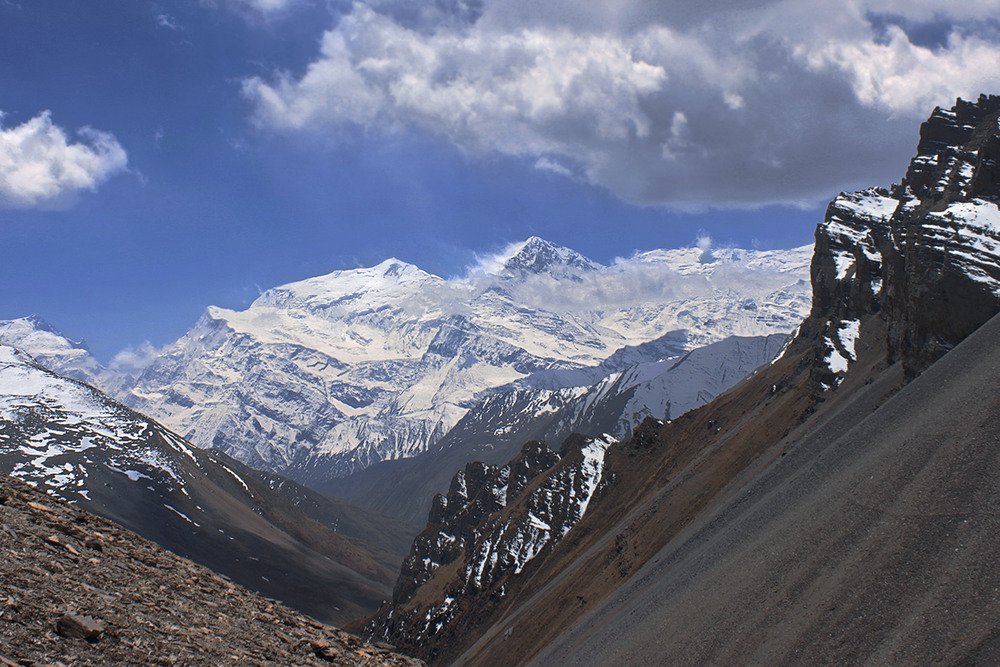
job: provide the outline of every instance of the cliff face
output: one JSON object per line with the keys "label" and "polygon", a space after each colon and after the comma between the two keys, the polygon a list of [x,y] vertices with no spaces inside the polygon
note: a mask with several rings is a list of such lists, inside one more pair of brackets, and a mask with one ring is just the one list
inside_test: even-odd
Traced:
{"label": "cliff face", "polygon": [[528,578],[536,561],[542,561],[582,517],[602,480],[604,455],[611,441],[575,436],[568,438],[558,453],[548,449],[542,441],[527,442],[519,455],[502,467],[472,462],[456,474],[447,495],[436,495],[426,530],[417,537],[395,587],[392,605],[385,605],[365,627],[366,633],[383,641],[403,644],[432,659],[443,657],[442,646],[460,645],[466,628],[481,623],[503,606],[507,589]]}
{"label": "cliff face", "polygon": [[[879,414],[882,404],[1000,310],[1000,170],[999,97],[982,97],[975,103],[960,102],[950,111],[938,109],[922,127],[920,145],[903,181],[889,189],[878,188],[837,196],[818,227],[812,269],[813,309],[781,357],[711,403],[665,423],[647,419],[628,440],[604,448],[599,489],[555,546],[537,552],[527,568],[491,581],[488,592],[469,585],[468,566],[479,552],[494,557],[479,547],[519,517],[531,516],[531,493],[496,494],[473,514],[451,512],[452,499],[440,500],[397,585],[394,605],[383,608],[366,629],[371,636],[387,638],[414,654],[442,663],[455,659],[472,664],[522,663],[568,635],[601,645],[601,602],[615,597],[620,610],[643,586],[663,586],[671,595],[691,583],[668,565],[700,552],[703,537],[727,524],[712,519],[721,511],[744,512],[743,493],[785,461],[802,460],[804,466],[828,460],[823,452],[868,415]],[[708,644],[683,633],[702,622],[696,607],[661,619],[662,624],[630,639],[654,662],[667,656],[654,640],[672,634],[691,648],[691,661],[711,661]],[[566,468],[565,456],[550,469],[536,473],[527,488],[543,490]],[[867,625],[860,629],[876,647],[892,623]],[[593,658],[566,649],[559,659],[577,661]],[[768,608],[766,585],[751,598]],[[413,561],[415,554],[438,565],[424,570]],[[788,590],[783,604],[794,603],[803,590]],[[967,655],[979,638],[962,637]],[[446,552],[454,565],[434,560]],[[658,568],[658,579],[648,579],[650,568]],[[759,642],[767,633],[739,640]],[[645,607],[629,613],[656,614]],[[743,655],[744,643],[729,655]],[[932,549],[944,545],[931,536]],[[794,639],[810,645],[807,635]],[[695,558],[695,570],[706,566]]]}
{"label": "cliff face", "polygon": [[[837,358],[852,359],[845,328],[879,312],[886,325],[886,362],[901,361],[908,377],[914,377],[995,314],[1000,288],[1000,213],[997,209],[1000,147],[1000,96],[983,96],[975,103],[960,101],[950,110],[936,109],[921,127],[918,150],[901,182],[890,190],[875,189],[838,196],[829,206],[824,223],[818,226],[812,272],[813,290],[812,335],[822,326],[827,351],[837,351],[828,367],[835,372]],[[832,376],[820,374],[821,380],[832,381]]]}

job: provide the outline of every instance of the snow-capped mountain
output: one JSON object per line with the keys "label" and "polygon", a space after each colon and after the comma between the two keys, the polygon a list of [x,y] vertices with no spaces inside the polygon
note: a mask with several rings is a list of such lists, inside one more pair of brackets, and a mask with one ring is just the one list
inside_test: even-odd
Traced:
{"label": "snow-capped mountain", "polygon": [[61,375],[95,385],[104,372],[104,368],[91,354],[84,342],[71,340],[43,319],[35,315],[11,320],[0,320],[0,344],[26,351],[39,363]]}
{"label": "snow-capped mountain", "polygon": [[[497,388],[538,373],[573,371],[595,367],[622,348],[643,344],[673,332],[683,332],[685,350],[731,336],[790,332],[808,307],[808,248],[787,251],[705,250],[697,248],[650,252],[606,266],[537,238],[530,238],[463,278],[444,279],[395,259],[373,267],[341,271],[270,289],[243,312],[210,307],[197,325],[146,369],[123,401],[163,421],[200,447],[216,447],[253,466],[281,471],[311,482],[346,473],[377,461],[412,456],[435,444],[484,396]],[[604,374],[554,380],[561,386],[589,386]]]}
{"label": "snow-capped mountain", "polygon": [[[116,402],[89,385],[53,373],[19,350],[0,344],[0,471],[119,523],[173,551],[185,555],[266,594],[283,600],[320,618],[345,622],[357,614],[373,610],[387,593],[399,558],[363,541],[373,527],[353,532],[349,520],[336,521],[349,527],[345,534],[332,531],[328,523],[351,511],[330,505],[316,507],[320,521],[314,520],[286,497],[295,484],[287,479],[276,493],[277,479],[265,479],[222,453],[202,451],[153,421]],[[370,521],[375,513],[360,511]]]}
{"label": "snow-capped mountain", "polygon": [[[601,377],[591,385],[550,388],[534,386],[531,377],[490,394],[475,405],[431,450],[406,460],[380,463],[359,472],[318,485],[317,489],[409,521],[421,521],[427,514],[434,494],[446,491],[452,472],[471,460],[499,466],[515,456],[526,441],[542,441],[555,448],[573,433],[624,440],[648,416],[665,422],[711,400],[775,358],[790,339],[790,335],[775,334],[757,337],[730,337],[685,353],[682,338],[671,334],[645,345],[620,351],[599,366],[574,372],[582,377]],[[634,362],[623,369],[619,366],[627,361]]]}

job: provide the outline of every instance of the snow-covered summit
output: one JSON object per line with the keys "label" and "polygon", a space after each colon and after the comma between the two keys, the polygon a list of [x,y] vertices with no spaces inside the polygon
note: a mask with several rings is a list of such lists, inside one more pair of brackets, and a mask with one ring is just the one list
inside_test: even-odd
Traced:
{"label": "snow-covered summit", "polygon": [[91,354],[85,343],[73,340],[64,335],[53,326],[37,315],[30,315],[26,317],[10,320],[0,320],[0,345],[7,345],[28,352],[36,361],[44,366],[69,377],[87,382],[94,382],[102,371],[101,365]]}
{"label": "snow-covered summit", "polygon": [[522,243],[512,246],[508,250],[508,257],[503,261],[501,275],[517,277],[534,274],[546,274],[556,278],[575,277],[581,272],[598,271],[605,267],[575,251],[549,242],[536,236],[532,236]]}
{"label": "snow-covered summit", "polygon": [[393,258],[369,268],[340,271],[270,289],[243,311],[209,308],[201,321],[146,369],[122,400],[170,426],[199,446],[219,448],[252,465],[292,474],[307,482],[315,475],[343,474],[376,461],[415,455],[435,444],[482,396],[535,373],[594,367],[622,348],[637,346],[678,331],[689,349],[734,335],[752,336],[791,332],[809,309],[808,251],[719,251],[717,259],[687,276],[680,258],[648,252],[607,267],[536,237],[512,247],[486,270],[463,278],[444,279]]}

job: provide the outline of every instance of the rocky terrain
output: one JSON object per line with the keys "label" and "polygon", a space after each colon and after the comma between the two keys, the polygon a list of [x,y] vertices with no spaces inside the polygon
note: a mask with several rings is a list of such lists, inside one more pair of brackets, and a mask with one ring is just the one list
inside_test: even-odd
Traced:
{"label": "rocky terrain", "polygon": [[[978,330],[1000,310],[1000,174],[996,167],[1000,97],[938,109],[922,127],[917,154],[900,185],[838,196],[819,227],[812,266],[813,308],[780,358],[709,403],[667,422],[647,418],[627,440],[605,447],[600,483],[576,525],[520,572],[507,572],[487,602],[464,587],[468,548],[457,557],[458,567],[405,568],[395,590],[406,592],[376,616],[366,631],[436,663],[495,664],[747,663],[875,664],[994,663],[997,656],[997,580],[986,564],[999,546],[996,541],[998,407],[995,393],[998,321]],[[425,535],[477,534],[505,517],[523,517],[531,505],[523,493],[469,527],[462,512],[432,515]],[[560,463],[533,476],[530,488],[543,488],[560,473]]]}
{"label": "rocky terrain", "polygon": [[0,664],[24,667],[47,665],[79,666],[120,665],[417,665],[421,662],[364,642],[350,634],[308,618],[271,599],[260,596],[203,567],[175,555],[109,521],[102,519],[4,475],[0,477]]}
{"label": "rocky terrain", "polygon": [[[436,495],[426,530],[417,537],[403,566],[390,604],[384,605],[364,629],[369,636],[406,637],[409,643],[429,646],[429,658],[437,658],[443,647],[462,641],[463,627],[453,621],[467,615],[486,616],[504,597],[508,579],[530,569],[535,558],[544,558],[581,519],[603,479],[604,457],[611,440],[577,436],[567,439],[558,453],[550,450],[541,442],[528,442],[518,456],[502,467],[471,463],[455,475],[447,495]],[[418,589],[443,568],[455,574],[438,605],[435,600],[420,614],[398,613],[398,606],[412,601]]]}
{"label": "rocky terrain", "polygon": [[203,452],[152,420],[116,402],[90,386],[52,373],[18,350],[0,345],[0,470],[123,525],[169,549],[226,574],[242,584],[282,600],[325,621],[341,623],[374,609],[388,596],[412,529],[405,524],[319,496],[288,480],[258,474],[220,452]]}

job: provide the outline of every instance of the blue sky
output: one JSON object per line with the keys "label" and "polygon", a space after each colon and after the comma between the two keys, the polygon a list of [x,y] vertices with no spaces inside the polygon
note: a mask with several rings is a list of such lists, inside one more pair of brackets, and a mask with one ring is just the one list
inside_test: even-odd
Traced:
{"label": "blue sky", "polygon": [[690,244],[703,233],[722,244],[774,248],[808,244],[827,202],[837,191],[898,181],[916,144],[918,125],[935,105],[1000,89],[995,3],[971,1],[944,13],[940,3],[869,0],[845,8],[808,0],[727,2],[710,9],[692,1],[600,0],[540,3],[481,0],[326,2],[319,0],[106,0],[96,3],[0,0],[0,281],[0,319],[39,314],[71,337],[84,338],[102,362],[127,345],[164,344],[184,334],[208,304],[240,308],[269,286],[396,256],[442,276],[457,275],[478,256],[535,234],[604,262],[641,250]]}

